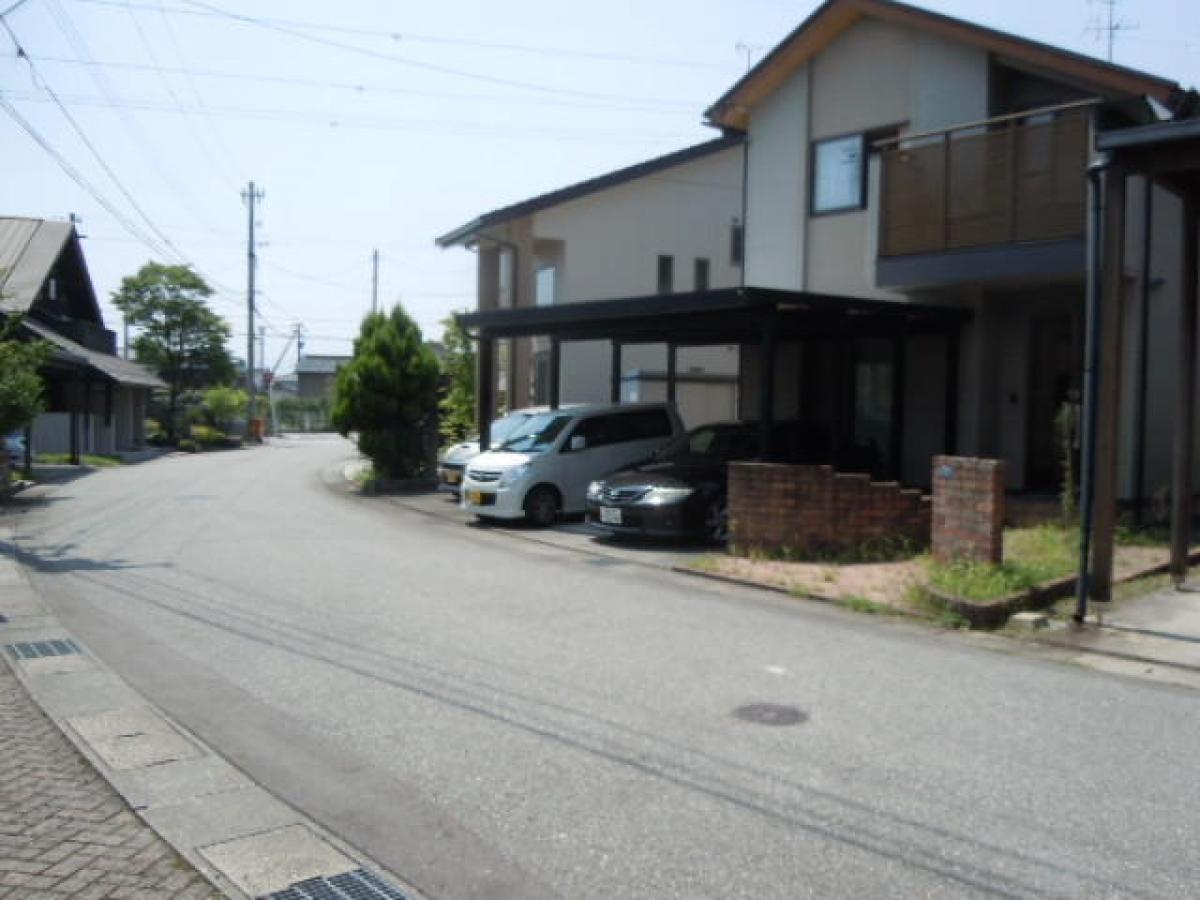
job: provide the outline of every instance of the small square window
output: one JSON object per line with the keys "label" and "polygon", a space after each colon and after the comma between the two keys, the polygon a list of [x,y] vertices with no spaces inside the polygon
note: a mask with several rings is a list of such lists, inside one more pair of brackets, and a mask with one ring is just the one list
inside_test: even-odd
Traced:
{"label": "small square window", "polygon": [[863,134],[856,134],[814,142],[812,156],[812,196],[811,209],[814,214],[859,209],[865,206],[866,155]]}

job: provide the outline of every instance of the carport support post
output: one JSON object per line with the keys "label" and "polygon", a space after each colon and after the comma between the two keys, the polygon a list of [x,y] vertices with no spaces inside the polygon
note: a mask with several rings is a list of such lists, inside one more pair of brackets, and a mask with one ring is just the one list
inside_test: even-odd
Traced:
{"label": "carport support post", "polygon": [[1089,582],[1093,601],[1110,602],[1111,595],[1117,502],[1117,464],[1122,336],[1122,318],[1126,177],[1123,169],[1112,167],[1104,174],[1103,187],[1105,213],[1103,217],[1101,306],[1099,318],[1100,337],[1098,347],[1099,385],[1095,397],[1096,413],[1092,563]]}
{"label": "carport support post", "polygon": [[944,415],[943,453],[947,455],[954,455],[957,451],[959,370],[960,334],[960,326],[955,326],[946,332]]}
{"label": "carport support post", "polygon": [[1177,325],[1178,361],[1171,503],[1171,541],[1170,574],[1176,587],[1186,581],[1191,530],[1193,484],[1192,479],[1197,327],[1197,281],[1198,252],[1197,203],[1194,196],[1187,195],[1183,203],[1183,244],[1179,316]]}
{"label": "carport support post", "polygon": [[610,402],[614,404],[619,403],[621,398],[622,352],[622,345],[620,341],[612,340],[611,346]]}
{"label": "carport support post", "polygon": [[478,430],[480,450],[486,452],[490,447],[490,425],[493,413],[494,397],[493,392],[494,364],[494,340],[481,335],[478,342],[477,371]]}
{"label": "carport support post", "polygon": [[900,480],[903,469],[903,452],[905,409],[906,373],[907,323],[902,321],[892,339],[892,385],[890,435],[890,473],[893,480]]}
{"label": "carport support post", "polygon": [[558,409],[561,401],[561,344],[558,337],[551,337],[549,364],[549,406],[553,409]]}
{"label": "carport support post", "polygon": [[760,346],[760,387],[759,391],[760,459],[770,460],[773,456],[775,366],[776,358],[775,306],[765,308],[762,315],[762,332]]}
{"label": "carport support post", "polygon": [[676,398],[677,348],[674,343],[667,343],[666,391],[666,402],[675,404]]}

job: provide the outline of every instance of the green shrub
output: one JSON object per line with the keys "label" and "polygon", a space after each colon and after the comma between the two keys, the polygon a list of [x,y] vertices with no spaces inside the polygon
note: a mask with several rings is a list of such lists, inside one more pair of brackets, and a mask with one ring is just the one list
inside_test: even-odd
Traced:
{"label": "green shrub", "polygon": [[207,425],[195,424],[190,427],[190,437],[199,445],[205,447],[219,446],[225,441],[226,437],[223,433],[214,427]]}
{"label": "green shrub", "polygon": [[200,449],[195,439],[185,438],[179,441],[177,446],[180,451],[192,453],[196,452]]}

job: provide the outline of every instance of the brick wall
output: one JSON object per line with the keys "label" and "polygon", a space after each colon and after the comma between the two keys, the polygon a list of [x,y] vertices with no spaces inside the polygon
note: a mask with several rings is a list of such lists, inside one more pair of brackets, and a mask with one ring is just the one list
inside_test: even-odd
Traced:
{"label": "brick wall", "polygon": [[778,464],[748,462],[731,464],[729,472],[729,502],[730,546],[738,553],[753,549],[804,554],[845,552],[875,540],[907,539],[920,547],[928,544],[930,532],[930,504],[918,490],[905,489],[895,482],[871,482],[867,475],[835,473],[831,466]]}
{"label": "brick wall", "polygon": [[1002,543],[1005,512],[1005,463],[999,460],[946,456],[935,456],[933,460],[933,515],[932,550],[934,558],[940,562],[966,559],[997,563],[1002,562]]}

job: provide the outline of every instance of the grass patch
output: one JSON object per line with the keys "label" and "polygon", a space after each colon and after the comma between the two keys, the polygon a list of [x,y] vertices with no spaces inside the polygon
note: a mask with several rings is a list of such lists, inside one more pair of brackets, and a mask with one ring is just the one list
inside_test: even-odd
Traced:
{"label": "grass patch", "polygon": [[834,602],[843,607],[861,613],[871,615],[898,615],[902,613],[890,604],[881,603],[860,595],[849,594],[837,597]]}
{"label": "grass patch", "polygon": [[956,630],[968,629],[970,625],[969,621],[959,613],[947,607],[939,600],[924,590],[920,586],[914,585],[909,591],[907,597],[909,605],[915,610],[920,613],[933,624],[944,628]]}
{"label": "grass patch", "polygon": [[377,480],[377,475],[373,466],[368,465],[355,472],[353,480],[356,485],[360,488],[366,488],[366,486]]}
{"label": "grass patch", "polygon": [[718,557],[712,554],[707,554],[689,562],[689,567],[698,571],[708,573],[717,573],[720,569],[720,562]]}
{"label": "grass patch", "polygon": [[811,548],[801,549],[786,547],[775,549],[766,549],[758,547],[744,548],[731,547],[730,552],[735,555],[744,556],[754,561],[768,561],[818,563],[833,565],[844,565],[901,561],[911,559],[918,555],[919,551],[915,544],[907,538],[881,538],[862,542],[851,547]]}
{"label": "grass patch", "polygon": [[1005,561],[999,565],[972,561],[960,561],[947,564],[929,563],[930,584],[944,593],[970,600],[990,600],[1027,591],[1040,583],[1072,573],[1078,564],[1079,529],[1052,525],[1039,525],[1027,528],[1009,529],[1005,535]]}
{"label": "grass patch", "polygon": [[[95,468],[109,468],[124,465],[123,460],[117,456],[101,454],[83,454],[80,458],[81,464],[87,466]],[[70,455],[66,453],[44,453],[34,456],[34,464],[53,465],[62,465],[71,464]]]}

